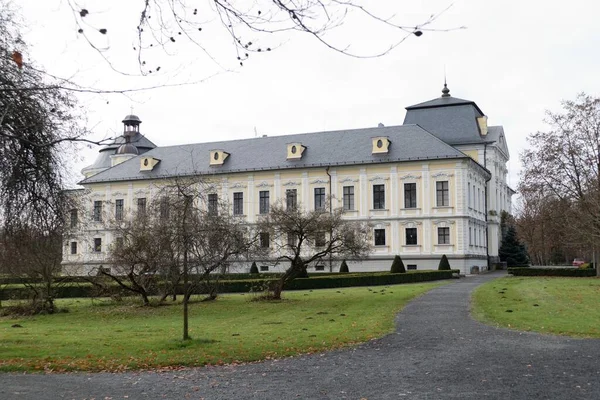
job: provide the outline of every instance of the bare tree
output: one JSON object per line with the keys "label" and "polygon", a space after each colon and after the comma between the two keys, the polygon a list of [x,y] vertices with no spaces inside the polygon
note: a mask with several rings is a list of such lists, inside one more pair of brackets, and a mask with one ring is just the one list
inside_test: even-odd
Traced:
{"label": "bare tree", "polygon": [[270,298],[279,300],[286,284],[300,276],[305,276],[308,265],[330,256],[344,258],[362,259],[370,253],[371,248],[370,244],[371,230],[367,223],[350,221],[343,218],[343,209],[339,208],[327,213],[328,206],[317,210],[304,210],[301,205],[285,204],[281,202],[272,206],[269,214],[258,223],[258,231],[264,235],[262,241],[270,241],[271,255],[278,263],[289,262],[289,266],[279,280],[270,287]]}
{"label": "bare tree", "polygon": [[582,93],[573,101],[564,101],[562,113],[547,112],[546,122],[550,129],[544,132],[538,132],[530,135],[528,140],[531,147],[521,155],[523,166],[522,183],[551,195],[569,205],[571,211],[569,225],[580,231],[585,231],[585,235],[578,236],[580,243],[590,247],[594,252],[599,248],[600,229],[600,99]]}
{"label": "bare tree", "polygon": [[160,214],[160,204],[151,203],[145,212],[140,212],[130,218],[123,217],[116,221],[110,221],[109,227],[113,232],[115,239],[109,251],[109,257],[112,269],[100,269],[99,273],[109,278],[122,288],[140,296],[145,306],[150,304],[149,296],[159,290],[161,294],[160,302],[164,301],[168,295],[176,296],[177,285],[181,277],[179,257],[180,245],[177,240],[176,231],[173,227],[170,220]]}
{"label": "bare tree", "polygon": [[[253,54],[272,51],[282,40],[282,33],[293,31],[311,36],[319,43],[332,50],[349,56],[363,58],[377,57],[387,54],[411,36],[418,37],[425,31],[445,31],[464,28],[441,29],[432,25],[446,9],[417,23],[401,24],[395,10],[388,15],[379,15],[373,6],[359,0],[261,0],[251,1],[235,0],[231,1],[213,0],[203,3],[186,0],[141,0],[139,13],[126,16],[122,8],[109,10],[106,15],[116,15],[132,27],[136,37],[131,39],[141,73],[145,75],[160,71],[162,65],[150,62],[152,53],[160,49],[171,55],[181,42],[192,43],[211,60],[220,65],[214,54],[215,49],[223,44],[218,41],[219,32],[225,32],[233,51],[232,55],[241,66]],[[80,35],[117,71],[118,67],[112,64],[108,55],[110,48],[106,39],[112,34],[99,22],[92,23],[93,18],[102,21],[99,9],[83,8],[74,1],[69,1]],[[353,43],[343,34],[336,36],[326,34],[334,30],[354,29],[348,25],[366,30],[381,32],[375,44],[371,44],[367,50],[353,47]]]}

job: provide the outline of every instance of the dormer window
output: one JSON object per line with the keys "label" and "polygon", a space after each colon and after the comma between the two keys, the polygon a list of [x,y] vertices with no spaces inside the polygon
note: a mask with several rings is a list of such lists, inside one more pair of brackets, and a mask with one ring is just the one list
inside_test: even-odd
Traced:
{"label": "dormer window", "polygon": [[388,137],[374,137],[376,138],[372,138],[372,154],[375,154],[388,153],[391,142]]}
{"label": "dormer window", "polygon": [[306,150],[306,146],[304,146],[300,143],[291,143],[287,145],[287,160],[291,159],[295,160],[296,159],[301,159],[304,151]]}
{"label": "dormer window", "polygon": [[151,157],[142,157],[140,161],[140,171],[150,171],[162,160]]}
{"label": "dormer window", "polygon": [[487,116],[481,116],[483,117],[478,117],[477,120],[481,136],[486,136],[488,133]]}
{"label": "dormer window", "polygon": [[222,150],[211,150],[210,153],[210,165],[212,166],[223,165],[226,159],[230,154]]}

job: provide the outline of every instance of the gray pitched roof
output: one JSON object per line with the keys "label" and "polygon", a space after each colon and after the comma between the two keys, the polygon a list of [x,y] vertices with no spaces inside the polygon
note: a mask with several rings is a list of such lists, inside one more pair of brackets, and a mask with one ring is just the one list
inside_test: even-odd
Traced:
{"label": "gray pitched roof", "polygon": [[496,146],[502,150],[508,158],[510,155],[506,141],[503,126],[488,126],[488,140],[494,142]]}
{"label": "gray pitched roof", "polygon": [[[111,143],[103,147],[99,152],[99,154],[93,164],[84,168],[85,169],[93,169],[110,168],[111,164],[110,156],[114,155],[119,147],[127,142],[124,136],[119,136]],[[139,132],[131,139],[131,143],[135,145],[140,155],[156,147],[156,145]]]}
{"label": "gray pitched roof", "polygon": [[[451,97],[446,97],[432,100],[424,103],[406,108],[407,112],[405,117],[404,124],[417,124],[433,134],[445,142],[451,145],[482,142],[487,141],[480,134],[479,126],[476,119],[484,115],[474,102],[458,99]],[[454,103],[448,104],[446,103],[454,101]],[[425,103],[427,106],[420,106]]]}
{"label": "gray pitched roof", "polygon": [[[151,171],[140,172],[140,155],[84,180],[80,183],[88,183],[148,179],[177,176],[228,173],[244,171],[273,170],[393,162],[414,160],[467,158],[465,154],[448,145],[417,125],[394,126],[278,136],[163,147],[158,147],[148,151],[142,156],[151,156],[162,161]],[[388,154],[372,154],[372,138],[378,136],[388,137],[392,143]],[[286,160],[288,143],[300,143],[307,147],[301,160]],[[222,166],[213,167],[209,166],[209,154],[210,150],[222,150],[231,154]]]}

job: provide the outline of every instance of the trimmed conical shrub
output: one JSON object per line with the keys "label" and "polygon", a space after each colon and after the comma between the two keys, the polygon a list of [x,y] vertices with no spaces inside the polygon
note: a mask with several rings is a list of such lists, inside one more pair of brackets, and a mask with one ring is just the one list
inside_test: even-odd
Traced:
{"label": "trimmed conical shrub", "polygon": [[250,268],[250,273],[253,274],[258,274],[259,272],[258,268],[256,264],[256,262],[253,262]]}
{"label": "trimmed conical shrub", "polygon": [[391,266],[390,272],[393,273],[405,273],[406,271],[405,267],[401,258],[399,255],[396,255]]}
{"label": "trimmed conical shrub", "polygon": [[340,273],[349,273],[349,269],[347,264],[346,261],[347,260],[343,260],[340,267],[339,272]]}
{"label": "trimmed conical shrub", "polygon": [[451,270],[451,269],[447,256],[444,254],[441,259],[438,268],[438,270]]}

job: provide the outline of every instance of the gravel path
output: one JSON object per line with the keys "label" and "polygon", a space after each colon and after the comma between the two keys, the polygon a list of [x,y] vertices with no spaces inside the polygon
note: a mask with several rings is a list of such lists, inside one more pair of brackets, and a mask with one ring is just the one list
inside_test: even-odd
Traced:
{"label": "gravel path", "polygon": [[486,326],[471,319],[469,315],[469,296],[474,287],[503,274],[494,273],[461,279],[455,283],[435,289],[412,302],[398,315],[396,332],[353,349],[239,366],[211,367],[161,373],[149,372],[113,374],[72,374],[50,375],[0,374],[0,399],[297,399],[600,399],[600,340],[584,340],[512,331]]}

